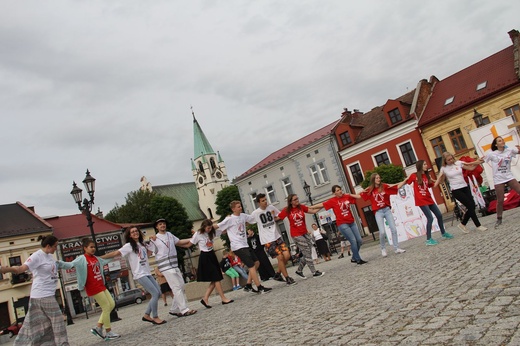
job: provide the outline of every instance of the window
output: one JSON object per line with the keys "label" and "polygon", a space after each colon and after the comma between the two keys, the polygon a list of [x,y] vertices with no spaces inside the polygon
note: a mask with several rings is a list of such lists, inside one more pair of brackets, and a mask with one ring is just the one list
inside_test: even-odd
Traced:
{"label": "window", "polygon": [[282,187],[284,191],[285,197],[286,197],[291,194],[294,194],[292,187],[292,186],[291,182],[289,178],[286,178],[282,179]]}
{"label": "window", "polygon": [[352,175],[355,185],[360,185],[364,179],[359,163],[358,165],[357,163],[348,167]]}
{"label": "window", "polygon": [[351,143],[352,143],[352,141],[349,133],[347,131],[340,134],[340,139],[342,143],[343,146],[345,146]]}
{"label": "window", "polygon": [[252,193],[251,192],[250,197],[251,203],[253,207],[253,209],[256,209],[258,206],[256,202],[256,198],[257,194],[256,192]]}
{"label": "window", "polygon": [[388,112],[388,114],[390,118],[392,124],[394,124],[402,120],[401,113],[400,115],[399,109],[396,108]]}
{"label": "window", "polygon": [[515,115],[515,111],[518,112],[520,112],[520,107],[518,104],[504,110],[507,117],[508,116],[512,116],[515,122],[519,120]]}
{"label": "window", "polygon": [[453,145],[455,152],[459,152],[467,148],[465,141],[461,132],[459,128],[455,130],[451,131],[448,133],[450,137],[450,139]]}
{"label": "window", "polygon": [[454,96],[453,96],[449,98],[445,100],[444,106],[445,105],[447,105],[453,102],[454,100]]}
{"label": "window", "polygon": [[270,204],[272,204],[278,202],[277,198],[276,197],[275,192],[272,185],[270,185],[265,188],[265,190],[267,199]]}
{"label": "window", "polygon": [[446,150],[446,148],[444,144],[441,136],[440,136],[430,140],[433,149],[435,153],[435,157],[441,157],[443,152],[447,151]]}
{"label": "window", "polygon": [[384,164],[390,164],[390,161],[387,152],[383,152],[374,156],[375,161],[377,166],[380,166]]}
{"label": "window", "polygon": [[326,168],[323,162],[319,162],[314,165],[309,167],[311,175],[313,179],[315,185],[320,185],[325,183],[329,181]]}
{"label": "window", "polygon": [[414,164],[417,160],[412,146],[410,142],[407,142],[407,143],[400,145],[399,148],[406,166],[410,166]]}
{"label": "window", "polygon": [[483,89],[486,88],[487,84],[487,81],[485,81],[483,82],[478,84],[476,90],[478,91]]}

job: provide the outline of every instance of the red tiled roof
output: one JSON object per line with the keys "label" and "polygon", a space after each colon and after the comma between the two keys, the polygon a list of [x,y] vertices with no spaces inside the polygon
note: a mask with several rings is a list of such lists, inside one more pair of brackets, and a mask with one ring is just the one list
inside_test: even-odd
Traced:
{"label": "red tiled roof", "polygon": [[[514,65],[513,46],[510,46],[436,83],[433,88],[431,96],[419,121],[419,127],[432,123],[451,113],[470,106],[475,103],[520,83],[520,82],[514,71]],[[477,91],[477,85],[487,81],[486,87]],[[452,96],[454,97],[453,102],[444,106],[445,101]]]}
{"label": "red tiled roof", "polygon": [[336,125],[340,120],[336,120],[330,124],[284,147],[274,152],[255,165],[245,172],[236,178],[235,177],[235,181],[241,179],[281,159],[294,152],[319,140],[326,136],[329,136]]}
{"label": "red tiled roof", "polygon": [[[87,225],[87,220],[85,214],[75,214],[77,215],[61,216],[48,218],[44,220],[53,226],[53,235],[60,239],[65,239],[74,238],[91,235],[90,229]],[[121,225],[99,218],[92,214],[94,233],[97,234],[101,234],[116,231],[122,229]]]}

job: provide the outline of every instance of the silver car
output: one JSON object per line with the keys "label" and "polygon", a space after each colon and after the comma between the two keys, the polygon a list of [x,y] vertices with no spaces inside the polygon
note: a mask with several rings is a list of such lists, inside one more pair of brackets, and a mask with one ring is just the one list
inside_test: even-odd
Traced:
{"label": "silver car", "polygon": [[142,301],[146,300],[146,294],[143,290],[139,289],[131,289],[126,291],[125,291],[118,295],[115,300],[116,306],[117,307],[119,307],[135,303],[141,305]]}

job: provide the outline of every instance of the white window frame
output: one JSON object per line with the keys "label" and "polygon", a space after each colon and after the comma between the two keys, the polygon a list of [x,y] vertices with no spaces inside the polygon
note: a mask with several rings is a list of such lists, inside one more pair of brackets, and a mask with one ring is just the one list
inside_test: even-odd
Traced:
{"label": "white window frame", "polygon": [[[347,164],[347,171],[349,175],[350,179],[354,186],[360,186],[362,181],[364,181],[365,178],[360,161],[355,161],[357,162],[354,162]],[[356,165],[358,165],[359,166],[362,177],[363,178],[359,184],[356,184],[354,177],[350,168]]]}
{"label": "white window frame", "polygon": [[[280,180],[284,194],[286,199],[289,195],[290,194],[294,193],[294,191],[292,187],[292,183],[289,177],[285,177]],[[288,191],[288,188],[290,188],[291,192]]]}
{"label": "white window frame", "polygon": [[390,165],[392,163],[391,158],[387,150],[383,150],[379,152],[374,154],[370,156],[372,156],[373,164],[374,162],[374,167],[379,167],[379,166],[375,158],[377,156],[383,154],[381,153],[386,153],[387,156],[389,160]]}
{"label": "white window frame", "polygon": [[[409,140],[405,141],[396,145],[396,148],[399,154],[402,164],[403,167],[408,167],[412,166],[418,161],[418,157],[412,140]],[[400,146],[407,144],[408,143],[409,143],[412,149],[416,161],[410,165],[406,165],[406,163],[402,154],[402,152]]]}
{"label": "white window frame", "polygon": [[[310,174],[315,186],[323,185],[330,182],[330,180],[327,172],[327,168],[324,160],[320,160],[322,161],[315,162],[314,164],[308,166],[308,167]],[[315,171],[312,171],[314,167]],[[322,167],[319,166],[322,165]]]}
{"label": "white window frame", "polygon": [[265,186],[264,189],[267,200],[269,204],[274,204],[278,202],[274,188],[272,184]]}

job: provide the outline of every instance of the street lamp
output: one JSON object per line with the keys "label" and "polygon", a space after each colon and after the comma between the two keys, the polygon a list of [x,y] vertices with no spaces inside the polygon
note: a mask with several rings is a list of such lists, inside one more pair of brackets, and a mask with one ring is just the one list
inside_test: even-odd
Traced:
{"label": "street lamp", "polygon": [[474,110],[474,114],[473,119],[475,123],[477,128],[478,128],[484,125],[483,122],[483,114],[479,113],[475,108]]}
{"label": "street lamp", "polygon": [[[303,188],[305,193],[309,200],[310,205],[313,205],[312,199],[312,195],[310,189],[311,189],[309,185],[308,185],[305,180],[304,183]],[[315,214],[313,214],[315,221],[318,227],[320,226],[317,215]]]}
{"label": "street lamp", "polygon": [[[73,188],[70,193],[77,204],[80,211],[85,213],[86,218],[88,222],[87,226],[90,228],[91,236],[95,246],[95,255],[100,256],[93,225],[92,214],[91,212],[93,207],[94,202],[95,184],[96,179],[91,176],[89,170],[87,169],[85,178],[83,182],[89,196],[89,199],[85,198],[82,201],[82,189],[78,187],[74,180],[73,183]],[[115,308],[111,312],[110,317],[112,322],[120,320],[116,311]]]}

